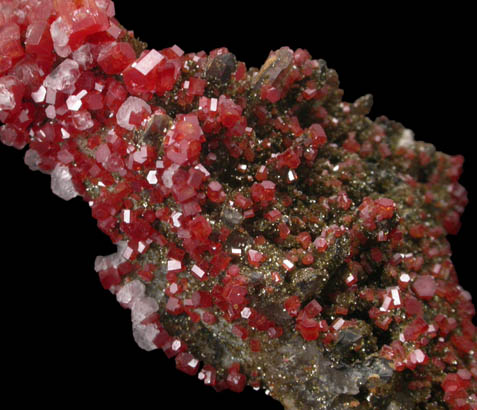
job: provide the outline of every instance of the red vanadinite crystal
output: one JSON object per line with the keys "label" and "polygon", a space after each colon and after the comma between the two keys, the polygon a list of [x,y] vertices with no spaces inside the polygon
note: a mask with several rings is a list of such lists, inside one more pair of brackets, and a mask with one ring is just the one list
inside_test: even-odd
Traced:
{"label": "red vanadinite crystal", "polygon": [[0,31],[0,74],[7,72],[25,53],[21,43],[20,27],[15,22],[6,22],[6,24],[2,24]]}
{"label": "red vanadinite crystal", "polygon": [[384,198],[380,198],[375,201],[375,209],[377,220],[387,219],[391,218],[394,214],[395,204],[391,199]]}
{"label": "red vanadinite crystal", "polygon": [[320,314],[322,310],[323,310],[321,306],[316,300],[313,300],[307,304],[304,309],[305,312],[308,317],[313,318]]}
{"label": "red vanadinite crystal", "polygon": [[301,302],[298,296],[291,296],[285,300],[284,305],[285,309],[288,313],[290,316],[295,317],[297,316],[301,305]]}
{"label": "red vanadinite crystal", "polygon": [[193,356],[189,353],[183,352],[177,355],[175,359],[177,369],[178,369],[189,375],[193,375],[197,374],[200,362]]}
{"label": "red vanadinite crystal", "polygon": [[311,235],[307,232],[301,232],[301,233],[297,235],[296,239],[300,244],[302,248],[306,250],[308,248],[311,243]]}
{"label": "red vanadinite crystal", "polygon": [[183,165],[190,164],[196,161],[201,151],[201,143],[205,140],[196,115],[192,114],[188,114],[186,115],[178,116],[179,118],[175,125],[174,133],[168,134],[164,142],[166,157],[171,161],[179,165]]}
{"label": "red vanadinite crystal", "polygon": [[422,335],[426,332],[429,327],[425,320],[420,317],[418,317],[412,321],[409,325],[405,327],[403,334],[406,341],[414,341],[416,340]]}
{"label": "red vanadinite crystal", "polygon": [[253,339],[251,340],[250,341],[250,349],[254,352],[256,353],[261,351],[261,344],[259,340]]}
{"label": "red vanadinite crystal", "polygon": [[313,242],[313,244],[318,252],[324,252],[327,250],[328,246],[327,240],[325,238],[319,237]]}
{"label": "red vanadinite crystal", "polygon": [[214,386],[216,385],[216,377],[217,373],[216,369],[212,366],[208,364],[206,364],[201,370],[198,375],[198,378],[203,381],[205,385]]}
{"label": "red vanadinite crystal", "polygon": [[210,200],[211,201],[215,203],[221,203],[225,201],[226,197],[226,196],[225,192],[224,192],[221,184],[215,181],[213,181],[209,183],[207,190],[207,195]]}
{"label": "red vanadinite crystal", "polygon": [[189,224],[189,229],[192,237],[196,238],[200,241],[206,241],[213,230],[205,217],[200,215],[194,218]]}
{"label": "red vanadinite crystal", "polygon": [[319,322],[312,318],[308,317],[305,311],[301,311],[297,318],[296,324],[296,328],[302,336],[304,340],[308,341],[312,341],[317,339],[320,333],[321,328]]}
{"label": "red vanadinite crystal", "polygon": [[417,278],[415,282],[413,283],[412,288],[418,297],[424,300],[430,300],[435,295],[437,288],[437,284],[432,276],[428,275],[424,275]]}
{"label": "red vanadinite crystal", "polygon": [[178,315],[182,313],[183,311],[183,305],[181,300],[175,297],[169,297],[167,302],[166,304],[166,308],[167,312],[174,315]]}
{"label": "red vanadinite crystal", "polygon": [[226,380],[228,387],[231,391],[238,392],[238,393],[243,391],[245,387],[246,383],[246,377],[244,374],[240,373],[240,367],[236,365],[233,365],[229,370]]}
{"label": "red vanadinite crystal", "polygon": [[50,32],[48,23],[45,21],[33,21],[28,27],[26,31],[25,46],[25,50],[27,54],[33,54],[37,56],[39,60],[47,64],[47,60],[51,60],[51,55],[53,51],[53,43]]}
{"label": "red vanadinite crystal", "polygon": [[253,184],[251,188],[251,196],[254,202],[269,201],[273,201],[275,198],[275,185],[272,181],[265,180],[259,184],[257,183]]}
{"label": "red vanadinite crystal", "polygon": [[271,222],[273,222],[278,221],[281,217],[282,215],[280,211],[274,209],[272,210],[271,210],[264,215],[265,218]]}
{"label": "red vanadinite crystal", "polygon": [[218,107],[219,117],[221,122],[225,127],[230,128],[234,127],[236,123],[240,120],[242,111],[241,107],[233,102],[233,100],[222,95],[219,99],[218,103]]}
{"label": "red vanadinite crystal", "polygon": [[247,252],[247,256],[249,264],[254,267],[259,267],[261,264],[266,258],[263,254],[258,251],[251,249]]}
{"label": "red vanadinite crystal", "polygon": [[128,90],[131,94],[136,95],[154,91],[156,87],[157,77],[157,67],[164,58],[164,56],[155,50],[150,50],[150,51],[143,53],[139,59],[131,64],[122,72],[122,76]]}
{"label": "red vanadinite crystal", "polygon": [[235,198],[234,202],[236,206],[242,209],[247,209],[251,207],[252,207],[253,203],[249,198],[247,198],[241,194],[237,194]]}
{"label": "red vanadinite crystal", "polygon": [[119,74],[136,59],[136,55],[130,44],[125,42],[115,43],[109,44],[102,48],[97,59],[98,64],[106,74]]}
{"label": "red vanadinite crystal", "polygon": [[121,283],[121,279],[119,274],[117,270],[115,268],[111,267],[109,269],[103,270],[99,272],[99,276],[101,283],[105,289],[109,289],[113,286],[115,285],[119,285]]}
{"label": "red vanadinite crystal", "polygon": [[183,352],[187,351],[187,346],[183,341],[176,337],[171,337],[162,345],[162,349],[168,358],[170,358],[174,357]]}
{"label": "red vanadinite crystal", "polygon": [[7,112],[9,116],[11,116],[20,111],[22,99],[24,95],[25,87],[15,76],[10,76],[8,75],[0,78],[0,110]]}

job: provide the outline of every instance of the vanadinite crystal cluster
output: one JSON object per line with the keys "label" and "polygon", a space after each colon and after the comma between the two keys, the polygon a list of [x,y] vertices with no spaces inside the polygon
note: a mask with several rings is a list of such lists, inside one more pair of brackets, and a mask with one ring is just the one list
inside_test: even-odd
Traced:
{"label": "vanadinite crystal cluster", "polygon": [[446,235],[459,232],[460,217],[467,202],[466,190],[458,183],[464,158],[438,153],[432,145],[414,140],[412,131],[384,117],[368,119],[372,98],[366,95],[353,103],[342,102],[337,73],[302,49],[281,48],[272,52],[260,69],[248,68],[225,48],[187,54],[177,45],[160,50],[149,49],[117,22],[112,0],[0,0],[0,138],[4,144],[25,150],[25,164],[50,175],[52,192],[67,200],[80,196],[88,203],[100,230],[107,234],[118,249],[116,254],[97,258],[95,268],[102,286],[114,294],[122,307],[130,309],[134,337],[141,349],[162,349],[178,368],[215,389],[242,392],[246,385],[265,389],[287,409],[477,409],[476,329],[471,320],[475,313],[470,294],[459,286]]}

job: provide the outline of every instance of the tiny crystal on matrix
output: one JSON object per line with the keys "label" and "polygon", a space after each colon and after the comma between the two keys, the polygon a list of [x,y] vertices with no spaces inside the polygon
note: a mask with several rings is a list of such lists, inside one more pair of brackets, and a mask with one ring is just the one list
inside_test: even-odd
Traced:
{"label": "tiny crystal on matrix", "polygon": [[225,48],[196,53],[186,52],[176,45],[159,50],[148,49],[115,19],[112,0],[0,0],[0,139],[4,144],[26,150],[25,162],[31,169],[50,174],[52,191],[66,201],[80,195],[89,205],[100,230],[117,246],[116,254],[97,258],[95,266],[102,286],[114,294],[122,307],[130,310],[134,340],[145,350],[162,349],[179,370],[218,390],[242,391],[248,386],[265,389],[287,409],[412,409],[432,403],[433,409],[477,409],[476,329],[471,321],[475,313],[470,294],[459,286],[446,235],[459,233],[461,215],[467,203],[466,191],[459,183],[464,157],[439,153],[429,144],[415,140],[411,131],[385,117],[369,120],[370,95],[351,103],[342,102],[337,73],[302,49],[281,48],[271,52],[261,69],[248,68]]}

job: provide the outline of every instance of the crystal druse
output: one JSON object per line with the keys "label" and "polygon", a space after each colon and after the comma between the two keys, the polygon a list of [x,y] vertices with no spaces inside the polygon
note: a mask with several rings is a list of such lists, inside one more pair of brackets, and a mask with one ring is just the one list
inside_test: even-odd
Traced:
{"label": "crystal druse", "polygon": [[144,350],[162,349],[178,368],[215,389],[242,392],[246,385],[266,389],[288,409],[477,409],[476,329],[472,322],[475,311],[470,294],[459,285],[446,235],[457,234],[468,195],[459,182],[464,157],[443,154],[427,143],[415,141],[412,131],[385,117],[367,118],[373,100],[368,94],[352,103],[343,102],[336,72],[304,50],[284,47],[272,52],[260,69],[248,68],[225,48],[187,54],[177,45],[160,50],[149,49],[114,18],[116,8],[111,0],[0,0],[0,139],[4,144],[26,150],[25,161],[30,168],[51,175],[51,190],[66,201],[80,195],[88,203],[100,229],[118,246],[116,254],[97,258],[95,267],[103,287],[113,293],[123,308],[130,309],[134,338]]}

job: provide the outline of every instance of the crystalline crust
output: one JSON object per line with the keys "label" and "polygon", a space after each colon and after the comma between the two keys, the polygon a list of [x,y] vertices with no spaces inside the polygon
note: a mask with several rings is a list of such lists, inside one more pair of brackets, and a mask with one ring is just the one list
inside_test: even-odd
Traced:
{"label": "crystalline crust", "polygon": [[464,157],[438,153],[432,145],[416,140],[412,131],[386,117],[368,118],[373,99],[368,94],[352,103],[343,102],[337,75],[323,60],[314,60],[306,50],[284,47],[271,52],[261,69],[248,68],[224,47],[209,52],[186,53],[176,45],[160,50],[149,49],[115,21],[113,0],[0,0],[0,141],[21,150],[28,145],[24,160],[28,167],[51,175],[51,190],[66,201],[80,195],[89,205],[100,230],[118,247],[116,254],[97,257],[94,266],[102,286],[114,294],[121,306],[130,310],[134,340],[146,351],[161,349],[183,371],[217,390],[243,391],[247,385],[267,392],[289,410],[328,409],[389,410],[419,408],[477,410],[477,331],[471,320],[476,312],[469,293],[459,285],[446,236],[459,233],[461,216],[468,201],[466,191],[459,183]]}

